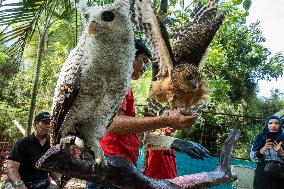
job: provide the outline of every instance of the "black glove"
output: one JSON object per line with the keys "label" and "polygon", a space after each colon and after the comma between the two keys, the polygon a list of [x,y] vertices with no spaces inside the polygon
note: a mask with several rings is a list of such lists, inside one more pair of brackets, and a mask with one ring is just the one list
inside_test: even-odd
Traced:
{"label": "black glove", "polygon": [[187,141],[179,139],[175,139],[171,145],[171,149],[181,152],[182,152],[188,155],[192,158],[197,159],[202,159],[202,161],[205,157],[208,158],[210,154],[208,150],[204,147],[201,145],[195,142],[191,141]]}

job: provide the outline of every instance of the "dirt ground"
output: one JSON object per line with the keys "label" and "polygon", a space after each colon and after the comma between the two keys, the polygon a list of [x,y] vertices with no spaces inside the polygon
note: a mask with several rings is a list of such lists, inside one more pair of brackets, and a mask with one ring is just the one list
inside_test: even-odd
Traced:
{"label": "dirt ground", "polygon": [[[66,186],[61,189],[85,189],[86,187],[86,181],[73,178],[74,179],[69,180]],[[4,184],[7,177],[5,176],[7,175],[3,175],[1,176],[0,187],[1,189],[16,189],[10,184],[5,184],[5,188],[4,188]],[[52,183],[49,188],[50,189],[58,189],[57,185],[53,182]]]}

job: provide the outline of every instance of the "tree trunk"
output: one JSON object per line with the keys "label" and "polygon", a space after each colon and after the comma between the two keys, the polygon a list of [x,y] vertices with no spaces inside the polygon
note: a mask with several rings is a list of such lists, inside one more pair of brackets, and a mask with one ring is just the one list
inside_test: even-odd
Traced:
{"label": "tree trunk", "polygon": [[160,9],[160,13],[165,14],[167,14],[168,8],[168,0],[161,0]]}
{"label": "tree trunk", "polygon": [[36,105],[37,96],[39,84],[39,79],[42,61],[44,50],[45,41],[48,28],[50,27],[52,23],[51,20],[52,15],[56,7],[57,7],[58,1],[51,1],[50,3],[46,3],[50,5],[50,7],[45,9],[45,16],[42,25],[42,29],[39,29],[40,36],[39,38],[39,42],[37,51],[36,66],[34,78],[34,82],[31,100],[29,114],[28,118],[28,122],[27,135],[30,135],[31,133],[31,128],[32,126],[34,113]]}
{"label": "tree trunk", "polygon": [[[41,69],[42,59],[44,51],[44,45],[46,32],[43,32],[41,34],[40,32],[39,42],[37,50],[36,68],[35,70],[34,81],[33,89],[32,94],[30,106],[28,120],[27,136],[31,134],[31,129],[33,121],[34,112],[36,104],[38,90],[39,82],[40,71]],[[45,29],[43,30],[45,31]]]}

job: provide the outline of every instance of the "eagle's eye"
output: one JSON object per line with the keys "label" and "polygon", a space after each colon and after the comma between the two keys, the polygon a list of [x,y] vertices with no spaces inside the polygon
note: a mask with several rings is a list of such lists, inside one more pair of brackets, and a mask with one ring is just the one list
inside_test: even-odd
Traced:
{"label": "eagle's eye", "polygon": [[101,16],[102,20],[107,21],[105,22],[110,22],[114,20],[115,16],[113,12],[111,11],[106,11],[104,12],[103,12]]}
{"label": "eagle's eye", "polygon": [[186,79],[190,81],[191,80],[193,79],[191,75],[187,75],[186,78]]}

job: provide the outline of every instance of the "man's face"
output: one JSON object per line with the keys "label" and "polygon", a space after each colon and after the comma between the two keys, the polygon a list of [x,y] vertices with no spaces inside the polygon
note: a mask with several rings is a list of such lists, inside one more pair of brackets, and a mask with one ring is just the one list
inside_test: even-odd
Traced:
{"label": "man's face", "polygon": [[162,130],[165,136],[171,136],[174,131],[175,133],[175,129],[168,127],[164,128]]}
{"label": "man's face", "polygon": [[38,122],[35,127],[36,133],[39,136],[45,138],[49,135],[51,130],[50,127],[50,120],[45,120]]}
{"label": "man's face", "polygon": [[133,63],[133,68],[132,79],[134,80],[138,80],[143,74],[147,69],[148,57],[143,53],[139,55],[135,59]]}
{"label": "man's face", "polygon": [[268,122],[268,126],[269,132],[278,132],[280,128],[280,126],[277,119],[270,119]]}

